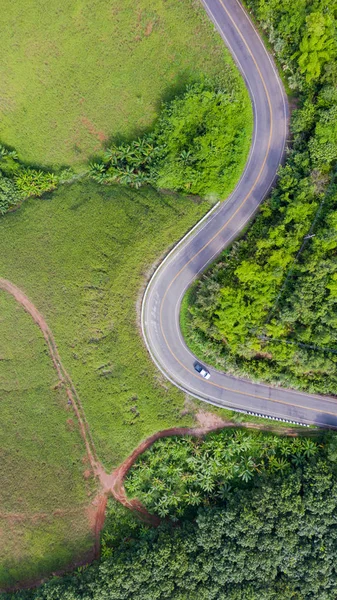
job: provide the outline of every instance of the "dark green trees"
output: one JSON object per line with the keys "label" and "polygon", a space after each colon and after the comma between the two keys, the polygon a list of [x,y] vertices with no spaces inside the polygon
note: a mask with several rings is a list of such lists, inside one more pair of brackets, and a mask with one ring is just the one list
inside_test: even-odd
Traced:
{"label": "dark green trees", "polygon": [[[273,448],[290,467],[284,471],[274,467],[256,475],[250,482],[240,482],[232,489],[228,488],[222,499],[213,493],[203,492],[204,506],[194,511],[193,518],[182,520],[175,524],[167,522],[154,530],[140,526],[121,510],[112,506],[103,537],[104,554],[100,562],[63,579],[56,578],[35,591],[18,593],[12,600],[242,600],[333,600],[337,594],[336,552],[337,534],[336,439],[330,434],[314,442],[309,439],[289,439],[255,435],[240,431],[238,436],[229,433],[226,445],[221,433],[217,443],[215,435],[204,442],[193,442],[195,449],[188,438],[177,445],[177,464],[171,467],[175,459],[172,440],[160,442],[163,481],[167,484],[176,468],[182,465],[183,471],[179,476],[183,479],[189,456],[194,460],[203,456],[206,466],[208,454],[209,469],[235,463],[235,453],[239,463],[242,455],[251,452],[253,460],[259,464],[266,460],[270,467]],[[222,453],[225,447],[231,449],[229,461]],[[147,468],[151,468],[154,459],[148,453]],[[242,448],[236,453],[236,446]]]}
{"label": "dark green trees", "polygon": [[289,2],[250,0],[249,4],[261,20],[293,87],[299,89],[299,107],[294,111],[291,124],[293,138],[286,165],[280,169],[278,183],[245,238],[235,244],[201,280],[194,290],[192,304],[185,318],[185,332],[195,351],[228,371],[323,393],[336,393],[337,375],[337,342],[336,261],[337,233],[335,213],[337,205],[336,164],[337,156],[336,29],[336,1]]}

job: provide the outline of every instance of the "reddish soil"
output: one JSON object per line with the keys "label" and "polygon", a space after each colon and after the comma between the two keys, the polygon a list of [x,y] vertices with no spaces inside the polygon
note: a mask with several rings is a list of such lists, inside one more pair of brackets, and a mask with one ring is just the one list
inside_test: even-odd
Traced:
{"label": "reddish soil", "polygon": [[88,118],[82,116],[81,120],[82,124],[86,127],[90,134],[97,138],[100,142],[104,142],[108,139],[105,133],[101,130],[97,130],[95,126]]}
{"label": "reddish soil", "polygon": [[[94,555],[91,557],[98,557],[100,545],[100,533],[104,524],[107,499],[110,494],[120,503],[134,512],[143,520],[153,526],[158,526],[160,522],[159,517],[148,512],[144,505],[137,499],[128,499],[125,491],[124,480],[129,470],[141,454],[160,438],[173,436],[188,435],[202,437],[208,433],[227,427],[240,427],[280,432],[278,427],[249,423],[236,424],[230,421],[224,421],[218,416],[201,409],[197,412],[196,417],[200,427],[193,428],[177,427],[164,430],[155,433],[145,440],[131,453],[128,458],[110,474],[107,473],[98,458],[90,431],[80,399],[68,374],[61,361],[53,335],[44,318],[35,306],[19,288],[7,280],[0,278],[0,288],[12,295],[15,299],[33,319],[42,332],[48,347],[51,358],[59,379],[57,386],[64,386],[69,400],[76,415],[87,454],[83,462],[91,467],[92,472],[99,482],[101,489],[87,510],[88,519],[92,527],[95,539]],[[9,514],[7,518],[15,520],[29,518],[40,520],[48,516],[43,513],[37,515]],[[282,428],[282,434],[289,436],[297,436],[300,430],[293,428]],[[91,470],[87,468],[84,472],[84,478],[88,477]],[[55,509],[54,515],[61,516],[62,511]],[[310,435],[315,431],[309,429],[305,434]],[[70,426],[71,418],[67,420]]]}
{"label": "reddish soil", "polygon": [[102,529],[104,525],[105,518],[105,514],[107,502],[107,494],[103,493],[99,493],[96,497],[90,506],[88,507],[87,514],[91,527],[94,533],[95,544],[94,547],[94,557],[97,558],[99,557],[100,549],[100,534]]}
{"label": "reddish soil", "polygon": [[152,33],[153,27],[154,24],[150,21],[149,21],[146,26],[145,31],[145,36],[147,37]]}

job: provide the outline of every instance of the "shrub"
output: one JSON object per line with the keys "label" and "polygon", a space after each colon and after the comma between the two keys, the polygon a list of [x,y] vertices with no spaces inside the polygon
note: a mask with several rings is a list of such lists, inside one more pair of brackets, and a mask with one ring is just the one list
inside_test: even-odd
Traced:
{"label": "shrub", "polygon": [[220,81],[214,82],[205,80],[188,86],[184,94],[163,105],[162,111],[152,132],[132,142],[112,145],[106,152],[102,162],[96,162],[91,165],[90,172],[92,178],[101,183],[111,183],[115,182],[136,187],[147,184],[180,192],[186,192],[199,195],[214,194],[218,196],[227,194],[237,181],[247,156],[250,143],[251,130],[250,106],[247,99],[236,88],[230,89],[228,84]]}

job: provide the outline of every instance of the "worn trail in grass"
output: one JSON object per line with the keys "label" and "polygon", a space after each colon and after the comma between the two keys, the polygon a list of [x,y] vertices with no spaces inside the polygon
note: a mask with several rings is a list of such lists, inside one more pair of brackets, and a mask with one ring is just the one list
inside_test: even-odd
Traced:
{"label": "worn trail in grass", "polygon": [[0,437],[1,441],[0,500],[0,588],[13,585],[19,581],[33,580],[51,571],[63,568],[70,563],[91,555],[94,539],[90,520],[91,506],[96,488],[86,461],[85,446],[79,434],[75,416],[67,402],[68,398],[63,387],[59,385],[57,373],[50,358],[46,343],[37,327],[15,300],[4,291],[0,290],[0,390],[1,408]]}
{"label": "worn trail in grass", "polygon": [[184,396],[158,373],[147,354],[137,324],[137,301],[155,260],[209,209],[209,203],[169,195],[163,196],[148,188],[138,191],[116,186],[110,188],[84,182],[61,188],[47,199],[27,201],[19,211],[8,215],[0,221],[0,272],[2,277],[11,281],[26,294],[45,318],[54,335],[65,368],[69,374],[81,399],[100,459],[110,468],[121,462],[142,439],[158,430],[177,425],[190,425],[193,421],[190,416],[180,416],[184,405]]}

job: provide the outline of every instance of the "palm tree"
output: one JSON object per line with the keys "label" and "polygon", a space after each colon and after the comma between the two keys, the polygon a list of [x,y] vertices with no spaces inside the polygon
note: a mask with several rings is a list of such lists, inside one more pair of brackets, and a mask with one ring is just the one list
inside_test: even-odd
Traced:
{"label": "palm tree", "polygon": [[191,165],[195,160],[190,150],[183,150],[178,157],[181,162],[185,165]]}
{"label": "palm tree", "polygon": [[292,452],[292,446],[291,442],[287,439],[282,439],[284,440],[281,440],[280,448],[280,452],[282,456],[290,456]]}
{"label": "palm tree", "polygon": [[119,180],[121,184],[126,184],[130,185],[133,181],[134,177],[134,170],[128,165],[127,165],[121,169],[119,176]]}
{"label": "palm tree", "polygon": [[244,461],[243,465],[240,465],[238,473],[238,475],[241,479],[247,483],[249,480],[253,478],[254,474],[254,463],[251,457],[247,457],[249,458]]}
{"label": "palm tree", "polygon": [[92,178],[96,181],[100,183],[104,182],[106,178],[105,164],[101,163],[91,163],[89,167],[89,173]]}
{"label": "palm tree", "polygon": [[310,458],[316,454],[318,450],[317,446],[311,439],[307,438],[303,440],[302,441],[302,450],[303,454],[306,458]]}
{"label": "palm tree", "polygon": [[303,465],[304,461],[304,457],[300,452],[296,452],[296,453],[292,455],[291,459],[293,463],[296,467],[299,467]]}
{"label": "palm tree", "polygon": [[198,506],[199,505],[202,503],[202,499],[200,494],[199,492],[195,490],[196,491],[187,491],[184,496],[184,499],[186,499],[188,505],[194,506]]}

